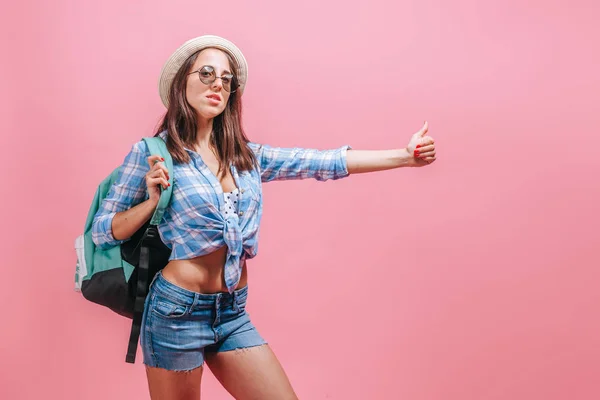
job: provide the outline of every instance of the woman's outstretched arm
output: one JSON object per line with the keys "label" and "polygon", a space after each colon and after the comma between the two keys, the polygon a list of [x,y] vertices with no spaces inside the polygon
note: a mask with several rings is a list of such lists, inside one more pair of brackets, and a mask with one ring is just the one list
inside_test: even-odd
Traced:
{"label": "woman's outstretched arm", "polygon": [[346,157],[348,174],[361,173],[379,171],[403,167],[418,167],[430,164],[435,161],[435,147],[433,138],[427,136],[428,128],[427,121],[421,130],[413,135],[405,148],[389,150],[358,150],[348,149]]}

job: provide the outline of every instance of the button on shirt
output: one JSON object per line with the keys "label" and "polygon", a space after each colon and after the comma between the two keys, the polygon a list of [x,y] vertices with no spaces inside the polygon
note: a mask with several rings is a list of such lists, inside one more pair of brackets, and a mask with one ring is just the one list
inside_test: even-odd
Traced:
{"label": "button on shirt", "polygon": [[[328,150],[293,148],[279,148],[250,142],[248,145],[257,158],[258,164],[251,171],[238,171],[234,165],[229,166],[237,188],[234,193],[229,193],[231,202],[238,208],[232,210],[218,178],[211,172],[197,152],[187,149],[191,159],[189,163],[179,163],[174,160],[173,171],[169,171],[173,184],[171,200],[158,227],[162,241],[172,250],[169,260],[190,259],[212,253],[224,245],[228,248],[224,273],[226,286],[231,293],[239,282],[244,259],[256,257],[258,249],[258,235],[262,212],[262,183],[270,181],[313,178],[319,181],[336,180],[348,176],[346,157],[349,146]],[[144,141],[135,143],[122,164],[118,178],[103,201],[93,221],[92,236],[95,245],[104,248],[117,245],[127,240],[115,240],[112,231],[112,220],[117,212],[122,212],[148,199],[145,177],[150,168],[146,159],[151,155]],[[166,140],[166,130],[158,135]]]}

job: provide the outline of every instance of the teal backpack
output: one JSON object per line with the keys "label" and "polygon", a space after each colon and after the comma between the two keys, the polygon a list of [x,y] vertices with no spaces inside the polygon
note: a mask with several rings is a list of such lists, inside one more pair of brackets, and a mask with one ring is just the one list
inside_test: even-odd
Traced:
{"label": "teal backpack", "polygon": [[[88,213],[83,234],[76,238],[75,243],[77,258],[75,277],[75,290],[81,292],[86,299],[109,308],[119,314],[132,319],[132,325],[126,359],[127,363],[134,363],[139,336],[144,305],[149,283],[157,272],[167,265],[171,250],[161,241],[157,228],[170,201],[172,190],[172,186],[162,190],[158,205],[152,217],[127,242],[105,249],[97,248],[92,240],[92,222],[103,200],[118,177],[120,170],[120,166],[100,183]],[[162,157],[168,171],[173,171],[173,162],[165,143],[160,137],[144,138],[151,155],[158,155]]]}

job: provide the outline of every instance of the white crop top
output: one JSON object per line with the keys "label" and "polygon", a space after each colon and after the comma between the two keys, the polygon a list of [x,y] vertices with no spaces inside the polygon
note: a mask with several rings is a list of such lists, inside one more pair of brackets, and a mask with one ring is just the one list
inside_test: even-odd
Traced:
{"label": "white crop top", "polygon": [[234,214],[237,214],[238,210],[239,196],[239,189],[236,189],[231,192],[224,192],[225,206],[224,217],[226,218]]}

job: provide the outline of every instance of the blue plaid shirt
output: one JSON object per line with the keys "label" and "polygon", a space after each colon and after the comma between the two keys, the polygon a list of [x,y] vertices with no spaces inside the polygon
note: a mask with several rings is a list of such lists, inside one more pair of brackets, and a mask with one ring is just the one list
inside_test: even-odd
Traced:
{"label": "blue plaid shirt", "polygon": [[[192,161],[188,163],[179,163],[174,160],[173,171],[169,171],[173,184],[171,201],[158,228],[162,241],[172,250],[170,260],[189,259],[211,253],[226,245],[228,249],[224,273],[226,286],[231,293],[239,282],[244,259],[255,257],[257,253],[259,228],[262,212],[262,182],[313,178],[320,181],[335,180],[348,176],[346,153],[351,147],[346,145],[337,149],[323,150],[292,148],[277,148],[250,142],[249,146],[257,158],[259,167],[249,171],[238,172],[235,166],[231,166],[232,175],[239,190],[238,212],[224,216],[225,199],[221,184],[195,151],[187,149]],[[103,201],[94,219],[92,230],[93,241],[97,246],[104,248],[121,244],[126,240],[115,240],[112,231],[112,220],[116,213],[126,210],[148,199],[145,176],[149,169],[147,158],[150,154],[144,140],[134,145],[122,164],[118,178]],[[159,135],[166,139],[166,131]]]}

